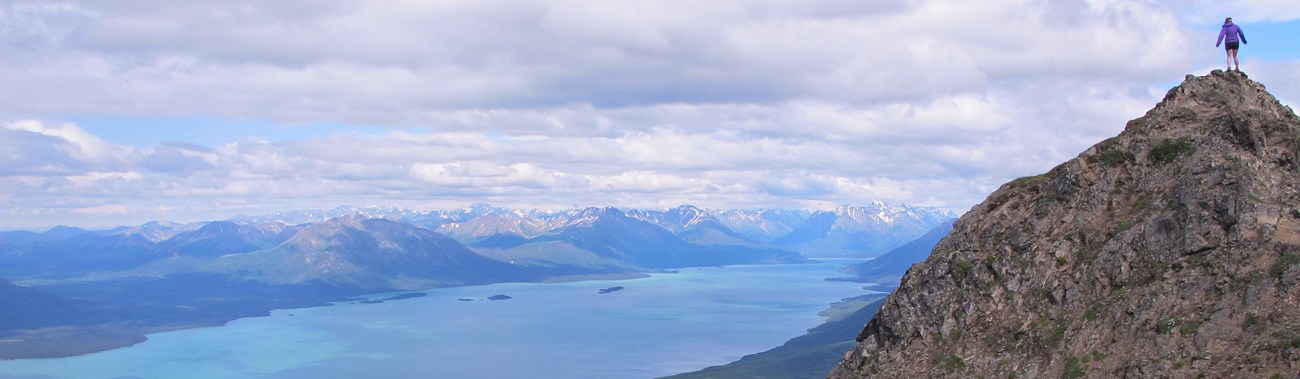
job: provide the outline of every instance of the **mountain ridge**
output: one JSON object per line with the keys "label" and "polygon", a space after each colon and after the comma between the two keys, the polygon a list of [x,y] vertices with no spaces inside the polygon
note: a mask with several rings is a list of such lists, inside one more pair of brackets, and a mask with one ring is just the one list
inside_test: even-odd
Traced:
{"label": "mountain ridge", "polygon": [[[272,309],[320,305],[365,293],[509,282],[532,282],[594,278],[630,277],[688,267],[811,262],[798,252],[747,239],[724,224],[716,211],[686,205],[662,212],[657,224],[628,214],[650,215],[660,211],[624,212],[614,207],[574,209],[557,212],[521,211],[480,205],[425,214],[391,207],[370,209],[341,207],[331,211],[348,214],[312,223],[294,224],[283,214],[266,219],[251,218],[183,224],[155,221],[138,226],[91,231],[62,226],[43,232],[7,232],[0,235],[0,276],[75,303],[88,302],[106,317],[45,318],[50,327],[0,332],[0,359],[89,353],[139,342],[144,334],[155,331],[224,323],[237,318],[261,315]],[[753,219],[752,232],[778,232],[801,214],[793,211],[730,212],[723,220]],[[660,225],[671,220],[681,226],[676,234]],[[303,213],[313,218],[326,213]]]}
{"label": "mountain ridge", "polygon": [[1300,341],[1300,174],[1300,118],[1243,73],[1215,71],[1208,76],[1189,76],[1148,113],[1128,123],[1119,135],[1101,142],[1046,173],[1008,182],[962,217],[926,260],[913,266],[858,337],[858,344],[829,376],[833,378],[888,377],[1209,377],[1288,375],[1295,372]]}
{"label": "mountain ridge", "polygon": [[399,289],[422,289],[452,285],[480,284],[533,278],[523,269],[479,255],[449,237],[424,228],[385,219],[351,216],[333,219],[307,227],[273,248],[219,258],[206,266],[206,271],[220,272],[254,278],[272,284],[296,284],[318,281],[370,290]]}
{"label": "mountain ridge", "polygon": [[815,212],[802,224],[788,234],[772,241],[773,245],[816,254],[820,257],[874,257],[912,240],[953,216],[950,212],[929,208],[920,208],[907,205],[895,205],[877,201],[862,206],[842,205],[833,210]]}
{"label": "mountain ridge", "polygon": [[587,266],[601,271],[616,270],[654,270],[696,266],[767,263],[800,263],[808,261],[794,252],[734,245],[702,245],[689,242],[668,230],[638,217],[645,214],[628,214],[611,207],[574,211],[562,227],[533,238],[514,240],[515,244],[479,251],[498,260],[548,266]]}
{"label": "mountain ridge", "polygon": [[858,281],[865,281],[893,285],[915,263],[923,260],[929,256],[931,251],[952,229],[953,220],[945,222],[918,238],[871,260],[862,263],[851,265],[841,270],[842,273],[852,275],[848,278],[840,278]]}

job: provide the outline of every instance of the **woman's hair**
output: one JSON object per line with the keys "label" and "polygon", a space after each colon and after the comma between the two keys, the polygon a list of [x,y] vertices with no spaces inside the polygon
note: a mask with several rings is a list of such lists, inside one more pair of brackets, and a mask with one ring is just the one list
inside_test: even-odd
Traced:
{"label": "woman's hair", "polygon": [[1227,17],[1224,22],[1227,23],[1231,22],[1232,20],[1232,18],[1231,17]]}

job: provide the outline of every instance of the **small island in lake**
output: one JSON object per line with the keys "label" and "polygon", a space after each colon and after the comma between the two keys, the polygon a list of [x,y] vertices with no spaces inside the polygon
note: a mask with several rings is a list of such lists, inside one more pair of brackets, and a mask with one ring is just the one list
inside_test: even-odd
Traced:
{"label": "small island in lake", "polygon": [[507,295],[494,295],[490,297],[488,297],[488,300],[496,301],[499,300],[503,300],[512,299],[512,297]]}
{"label": "small island in lake", "polygon": [[410,293],[405,293],[392,296],[382,299],[367,299],[358,301],[357,303],[366,304],[375,304],[382,303],[386,301],[400,300],[414,298],[424,297],[429,295],[427,293],[419,292],[412,292]]}
{"label": "small island in lake", "polygon": [[406,293],[400,294],[383,299],[384,301],[399,300],[414,298],[425,297],[429,294],[422,292],[412,292],[410,293]]}
{"label": "small island in lake", "polygon": [[602,294],[605,294],[618,291],[625,289],[623,286],[615,286],[613,287],[612,287],[601,289],[598,292]]}

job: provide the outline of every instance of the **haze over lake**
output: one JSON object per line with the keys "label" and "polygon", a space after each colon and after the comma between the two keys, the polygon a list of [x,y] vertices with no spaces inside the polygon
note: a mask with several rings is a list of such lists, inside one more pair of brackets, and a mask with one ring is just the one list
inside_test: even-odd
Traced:
{"label": "haze over lake", "polygon": [[[778,345],[823,321],[818,312],[841,298],[864,294],[860,284],[824,281],[846,265],[862,260],[830,260],[815,264],[693,268],[634,280],[536,284],[503,284],[429,290],[424,297],[372,304],[340,303],[335,306],[275,311],[270,317],[237,320],[226,326],[152,334],[149,341],[132,347],[68,358],[0,362],[0,377],[259,377],[292,378],[347,377],[446,377],[451,378],[558,377],[647,378],[678,373],[726,363]],[[601,295],[598,290],[621,285],[624,289]],[[494,295],[511,295],[510,300],[485,300]],[[372,295],[380,300],[392,294]]]}

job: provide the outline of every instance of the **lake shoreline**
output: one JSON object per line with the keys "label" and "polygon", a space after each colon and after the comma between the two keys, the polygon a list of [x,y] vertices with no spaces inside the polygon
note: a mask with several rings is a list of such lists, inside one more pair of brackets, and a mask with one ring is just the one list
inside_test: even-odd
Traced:
{"label": "lake shoreline", "polygon": [[[405,300],[391,300],[413,291],[397,291],[354,296],[331,307],[310,307],[300,310],[276,310],[267,317],[247,317],[217,329],[191,323],[188,329],[148,335],[148,342],[103,352],[65,358],[0,361],[0,376],[65,378],[126,376],[171,377],[184,373],[194,378],[253,377],[320,377],[347,371],[392,377],[514,377],[524,376],[571,377],[577,373],[609,378],[639,378],[658,377],[719,365],[771,348],[824,322],[828,315],[818,316],[831,303],[863,292],[860,285],[822,281],[840,267],[834,263],[818,265],[754,265],[681,269],[675,274],[655,273],[641,279],[574,281],[559,283],[506,283],[438,288]],[[504,350],[517,360],[517,366],[482,365]],[[486,301],[488,295],[512,295],[509,301]],[[625,290],[600,292],[619,286]],[[373,304],[361,300],[385,300]]]}
{"label": "lake shoreline", "polygon": [[821,378],[839,363],[843,354],[851,350],[856,341],[854,331],[865,325],[874,315],[889,293],[874,292],[842,299],[829,305],[818,314],[827,317],[822,323],[778,346],[756,353],[747,355],[728,363],[662,377],[657,379],[695,379],[741,377]]}
{"label": "lake shoreline", "polygon": [[94,325],[69,325],[16,330],[0,333],[0,362],[31,359],[49,359],[74,357],[131,347],[148,341],[151,334],[198,328],[221,327],[238,320],[270,316],[273,311],[333,306],[337,303],[368,301],[380,302],[402,300],[406,298],[391,298],[394,293],[419,293],[438,289],[514,283],[545,284],[572,283],[590,281],[619,281],[646,278],[652,275],[671,272],[630,272],[605,274],[568,275],[545,278],[537,281],[521,282],[482,283],[427,288],[418,290],[398,290],[342,295],[327,299],[303,299],[298,306],[260,308],[255,310],[258,314],[227,317],[170,324],[124,326],[112,324]]}
{"label": "lake shoreline", "polygon": [[[196,320],[190,323],[159,325],[125,326],[117,325],[83,325],[61,326],[18,330],[0,335],[0,362],[33,359],[49,359],[74,357],[131,347],[149,341],[149,335],[190,329],[222,327],[237,320],[270,316],[271,311],[325,307],[332,306],[332,303],[307,305],[303,306],[267,309],[264,314],[213,320]],[[342,302],[351,299],[341,298],[336,301]]]}

